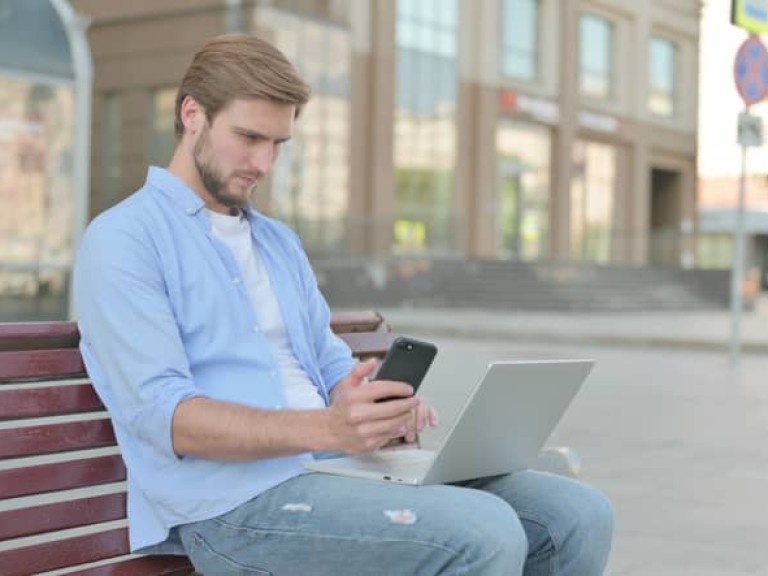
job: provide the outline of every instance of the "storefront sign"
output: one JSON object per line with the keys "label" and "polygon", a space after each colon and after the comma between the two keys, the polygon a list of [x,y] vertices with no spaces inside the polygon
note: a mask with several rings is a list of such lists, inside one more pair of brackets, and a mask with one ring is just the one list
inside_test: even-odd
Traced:
{"label": "storefront sign", "polygon": [[554,102],[540,98],[533,97],[517,93],[511,90],[503,90],[500,94],[500,102],[502,109],[524,113],[541,122],[552,124],[557,123],[559,119],[559,108]]}
{"label": "storefront sign", "polygon": [[618,132],[620,125],[619,120],[614,117],[602,114],[584,111],[578,113],[578,121],[580,126],[595,131],[609,133],[614,133]]}

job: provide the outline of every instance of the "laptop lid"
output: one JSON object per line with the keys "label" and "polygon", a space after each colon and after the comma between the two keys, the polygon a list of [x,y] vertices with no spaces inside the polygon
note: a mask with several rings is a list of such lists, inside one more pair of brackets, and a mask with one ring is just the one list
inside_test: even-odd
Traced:
{"label": "laptop lid", "polygon": [[444,483],[513,472],[531,467],[537,456],[594,365],[594,360],[536,360],[499,362],[492,363],[481,381],[471,393],[438,450],[434,461],[422,483]]}

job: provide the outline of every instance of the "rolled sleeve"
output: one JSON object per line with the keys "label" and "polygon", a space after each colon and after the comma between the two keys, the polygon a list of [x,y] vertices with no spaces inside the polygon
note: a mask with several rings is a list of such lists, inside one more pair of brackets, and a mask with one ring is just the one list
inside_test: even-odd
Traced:
{"label": "rolled sleeve", "polygon": [[124,428],[131,435],[166,455],[174,455],[172,443],[172,418],[178,403],[188,398],[200,395],[193,382],[189,364],[165,287],[160,263],[148,235],[142,234],[142,230],[121,225],[113,220],[108,227],[98,219],[89,228],[82,242],[75,271],[74,292],[84,360],[94,385],[116,424],[116,429]]}

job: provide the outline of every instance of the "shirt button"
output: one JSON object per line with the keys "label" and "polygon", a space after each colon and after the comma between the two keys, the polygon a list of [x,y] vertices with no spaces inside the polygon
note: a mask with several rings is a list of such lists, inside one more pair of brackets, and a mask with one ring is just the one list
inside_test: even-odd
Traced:
{"label": "shirt button", "polygon": [[233,276],[232,281],[234,285],[238,285],[242,282],[241,281],[239,277],[234,277]]}
{"label": "shirt button", "polygon": [[189,215],[193,215],[195,212],[195,208],[191,208],[191,207],[186,209],[186,213]]}
{"label": "shirt button", "polygon": [[258,333],[261,331],[259,326],[255,325],[253,328],[253,332]]}

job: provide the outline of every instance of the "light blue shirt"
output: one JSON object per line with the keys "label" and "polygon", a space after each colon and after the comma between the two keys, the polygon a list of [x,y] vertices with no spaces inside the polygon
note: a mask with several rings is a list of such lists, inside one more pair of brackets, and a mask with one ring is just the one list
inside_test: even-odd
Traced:
{"label": "light blue shirt", "polygon": [[[172,449],[171,420],[178,403],[188,398],[203,396],[265,409],[282,409],[284,400],[278,364],[259,325],[236,261],[230,250],[213,235],[209,216],[201,198],[170,172],[152,166],[143,189],[96,218],[89,226],[81,243],[74,273],[74,293],[81,337],[80,348],[91,380],[112,417],[117,438],[128,469],[128,518],[132,550],[183,554],[180,545],[168,538],[171,527],[216,516],[234,508],[270,488],[303,472],[302,461],[311,458],[310,454],[249,462],[225,462],[177,456]],[[330,331],[330,313],[297,236],[284,225],[249,209],[247,213],[253,240],[272,282],[295,356],[327,403],[329,392],[356,364],[347,345]]]}

